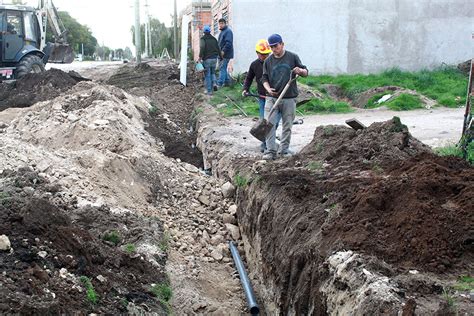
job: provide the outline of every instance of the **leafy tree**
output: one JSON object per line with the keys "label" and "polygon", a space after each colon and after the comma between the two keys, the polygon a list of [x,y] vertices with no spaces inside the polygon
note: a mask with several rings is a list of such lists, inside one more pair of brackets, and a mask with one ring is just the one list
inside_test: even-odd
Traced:
{"label": "leafy tree", "polygon": [[[81,45],[84,44],[84,55],[88,56],[92,56],[96,50],[97,44],[97,40],[92,34],[92,33],[88,27],[79,23],[74,18],[70,16],[68,12],[60,11],[58,14],[68,32],[67,36],[67,40],[76,53],[81,53],[82,49]],[[46,40],[50,42],[54,42],[53,35],[48,26],[46,37]]]}
{"label": "leafy tree", "polygon": [[12,4],[15,5],[27,5],[24,0],[12,0]]}
{"label": "leafy tree", "polygon": [[[153,56],[159,56],[165,47],[171,54],[173,51],[173,42],[172,38],[173,34],[172,28],[167,27],[156,18],[152,18],[150,21],[150,26],[151,40],[152,44],[151,51]],[[143,53],[145,49],[145,24],[140,25],[141,37],[141,52]],[[135,46],[135,39],[134,34],[135,28],[133,25],[131,28],[132,41]]]}
{"label": "leafy tree", "polygon": [[124,56],[123,54],[124,59],[130,59],[128,60],[132,59],[133,55],[131,49],[128,47],[127,46],[124,50]]}

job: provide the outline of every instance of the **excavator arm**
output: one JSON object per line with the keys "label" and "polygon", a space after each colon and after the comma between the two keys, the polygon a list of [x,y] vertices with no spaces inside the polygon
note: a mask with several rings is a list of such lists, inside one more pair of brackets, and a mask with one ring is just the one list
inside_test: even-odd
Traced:
{"label": "excavator arm", "polygon": [[[57,63],[71,63],[74,59],[74,52],[67,42],[67,31],[62,22],[59,16],[56,8],[51,0],[39,0],[39,7],[37,11],[38,20],[41,21],[41,50],[43,50],[47,58],[44,62]],[[53,43],[46,43],[46,34],[48,26],[53,35],[55,42]]]}

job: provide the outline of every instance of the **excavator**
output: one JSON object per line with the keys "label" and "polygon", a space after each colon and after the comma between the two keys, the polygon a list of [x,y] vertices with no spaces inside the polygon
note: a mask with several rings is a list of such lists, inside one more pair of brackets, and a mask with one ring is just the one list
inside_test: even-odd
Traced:
{"label": "excavator", "polygon": [[[22,77],[29,73],[39,73],[45,71],[45,65],[48,63],[71,63],[74,59],[74,54],[73,49],[67,44],[67,31],[61,21],[52,0],[39,0],[38,8],[22,5],[0,5],[0,80],[14,80]],[[46,42],[46,33],[51,31],[55,42]]]}

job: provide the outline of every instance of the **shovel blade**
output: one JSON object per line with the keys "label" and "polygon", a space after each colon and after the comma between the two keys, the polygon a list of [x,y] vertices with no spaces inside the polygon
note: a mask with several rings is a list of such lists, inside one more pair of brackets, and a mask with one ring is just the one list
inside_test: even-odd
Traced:
{"label": "shovel blade", "polygon": [[267,135],[269,134],[273,127],[273,124],[265,119],[259,121],[254,124],[249,133],[262,142],[265,141]]}

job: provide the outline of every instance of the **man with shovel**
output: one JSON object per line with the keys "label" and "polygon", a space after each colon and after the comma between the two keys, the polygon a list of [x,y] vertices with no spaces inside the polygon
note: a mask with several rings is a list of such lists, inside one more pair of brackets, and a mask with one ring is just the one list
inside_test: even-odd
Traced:
{"label": "man with shovel", "polygon": [[[257,86],[258,95],[252,95],[258,97],[259,109],[259,119],[263,121],[264,117],[265,99],[266,91],[264,87],[262,82],[263,68],[263,64],[265,60],[271,52],[271,50],[266,39],[261,39],[256,43],[255,50],[256,48],[257,59],[252,62],[247,73],[243,86],[242,96],[247,96],[251,95],[249,91],[253,81],[255,79]],[[262,153],[266,151],[267,147],[266,146],[265,141],[262,141],[260,148]],[[280,115],[276,120],[277,124],[280,119]],[[278,125],[275,126],[278,128]]]}
{"label": "man with shovel", "polygon": [[[273,124],[273,127],[266,137],[267,152],[262,157],[266,160],[274,160],[277,156],[277,148],[275,138],[277,113],[280,112],[282,117],[282,136],[280,142],[280,147],[278,153],[279,157],[287,157],[291,156],[289,149],[292,128],[296,110],[296,98],[298,95],[298,89],[296,84],[296,80],[291,80],[293,75],[296,75],[304,77],[308,76],[308,72],[307,67],[302,64],[297,54],[285,50],[282,38],[279,34],[273,34],[267,39],[272,53],[265,61],[263,65],[263,71],[262,82],[267,94],[265,106],[265,116],[268,122]],[[289,86],[274,110],[273,108],[278,97],[284,88],[289,82]]]}

